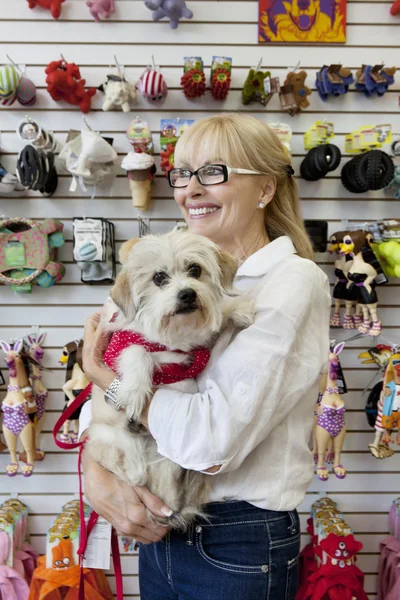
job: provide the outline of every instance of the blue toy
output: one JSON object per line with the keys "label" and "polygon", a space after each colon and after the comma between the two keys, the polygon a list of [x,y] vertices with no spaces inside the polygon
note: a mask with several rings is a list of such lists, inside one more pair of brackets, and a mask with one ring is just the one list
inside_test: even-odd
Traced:
{"label": "blue toy", "polygon": [[330,95],[337,97],[346,94],[351,84],[354,83],[354,78],[350,70],[344,68],[339,65],[332,65],[329,67],[324,66],[317,74],[316,81],[316,87],[320,97],[322,100],[326,101]]}
{"label": "blue toy", "polygon": [[370,97],[376,94],[379,96],[383,96],[391,85],[394,83],[394,75],[396,71],[396,67],[388,68],[383,68],[383,65],[376,65],[373,67],[370,65],[363,65],[356,73],[356,90],[364,93],[366,97]]}
{"label": "blue toy", "polygon": [[173,30],[177,28],[182,17],[189,19],[193,18],[193,12],[187,8],[185,0],[145,0],[146,7],[153,11],[152,16],[153,20],[159,20],[167,16],[170,20],[170,26]]}

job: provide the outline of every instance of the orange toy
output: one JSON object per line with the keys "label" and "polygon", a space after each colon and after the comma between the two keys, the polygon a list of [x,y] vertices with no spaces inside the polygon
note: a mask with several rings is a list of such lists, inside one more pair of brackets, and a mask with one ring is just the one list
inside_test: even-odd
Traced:
{"label": "orange toy", "polygon": [[50,62],[45,71],[47,76],[46,81],[47,89],[53,100],[58,101],[63,100],[72,105],[78,106],[83,113],[89,112],[91,105],[91,98],[96,94],[96,88],[85,89],[86,80],[81,78],[79,67],[73,63],[68,63],[63,60]]}
{"label": "orange toy", "polygon": [[66,0],[28,0],[28,5],[31,10],[37,6],[42,8],[50,10],[52,15],[54,19],[59,19],[61,12],[61,4]]}
{"label": "orange toy", "polygon": [[[78,600],[79,596],[80,570],[80,566],[74,566],[60,570],[46,568],[46,557],[43,556],[38,558],[38,567],[35,569],[30,589],[29,600]],[[85,600],[113,600],[113,595],[108,584],[104,571],[84,568],[85,592]]]}

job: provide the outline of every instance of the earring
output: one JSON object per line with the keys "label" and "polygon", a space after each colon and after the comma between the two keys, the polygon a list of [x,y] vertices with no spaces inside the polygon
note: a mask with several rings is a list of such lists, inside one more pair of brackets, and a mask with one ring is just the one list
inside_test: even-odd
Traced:
{"label": "earring", "polygon": [[258,203],[258,208],[262,209],[265,208],[265,203],[261,201]]}

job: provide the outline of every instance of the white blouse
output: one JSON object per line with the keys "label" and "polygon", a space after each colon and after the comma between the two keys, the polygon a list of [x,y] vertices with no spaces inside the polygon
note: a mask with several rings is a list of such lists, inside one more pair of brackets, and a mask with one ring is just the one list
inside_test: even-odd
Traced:
{"label": "white blouse", "polygon": [[[265,509],[282,511],[294,510],[302,501],[313,474],[313,461],[309,446],[314,406],[318,396],[320,374],[326,370],[329,350],[329,315],[331,302],[329,285],[326,275],[311,261],[298,257],[290,239],[283,235],[249,257],[239,268],[235,280],[235,287],[249,294],[256,301],[256,317],[253,325],[240,332],[230,330],[223,333],[214,345],[208,365],[197,379],[199,393],[187,394],[160,388],[151,401],[148,419],[150,432],[157,442],[159,453],[187,469],[203,471],[213,466],[222,465],[213,475],[210,501],[243,500]],[[80,432],[90,425],[91,406],[87,402],[80,417]]]}

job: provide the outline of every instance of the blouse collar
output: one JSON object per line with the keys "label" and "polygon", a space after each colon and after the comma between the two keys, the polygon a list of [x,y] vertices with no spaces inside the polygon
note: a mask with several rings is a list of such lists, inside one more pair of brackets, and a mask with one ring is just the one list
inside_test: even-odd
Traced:
{"label": "blouse collar", "polygon": [[287,236],[282,236],[269,243],[253,254],[249,256],[239,268],[236,275],[238,277],[245,276],[252,277],[264,275],[274,266],[281,261],[291,255],[295,254],[296,250],[291,239]]}

